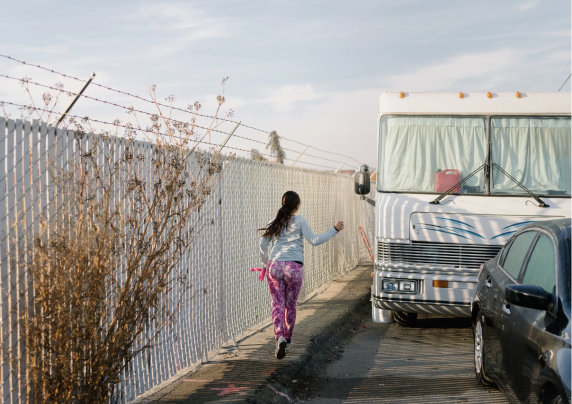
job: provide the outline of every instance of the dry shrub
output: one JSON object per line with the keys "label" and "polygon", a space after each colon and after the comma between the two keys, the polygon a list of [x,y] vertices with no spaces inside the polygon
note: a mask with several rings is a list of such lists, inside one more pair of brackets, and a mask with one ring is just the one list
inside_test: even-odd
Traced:
{"label": "dry shrub", "polygon": [[[27,355],[29,397],[32,402],[85,403],[103,403],[111,401],[122,374],[129,366],[136,355],[152,346],[158,334],[169,322],[186,296],[193,295],[187,277],[174,270],[203,226],[210,225],[209,212],[219,201],[208,202],[221,174],[225,159],[215,151],[200,152],[198,146],[208,131],[199,136],[195,133],[195,119],[186,124],[173,121],[157,104],[157,114],[152,117],[150,127],[141,127],[138,115],[127,134],[130,138],[124,148],[119,148],[119,139],[108,133],[94,135],[87,119],[81,122],[69,121],[75,132],[73,156],[61,167],[50,164],[52,186],[50,206],[38,216],[40,232],[32,236],[23,251],[27,254],[34,296],[32,305],[22,319]],[[145,156],[135,150],[132,135],[141,130],[154,144],[152,157]],[[149,92],[156,101],[154,86]],[[219,97],[219,108],[225,98]]]}

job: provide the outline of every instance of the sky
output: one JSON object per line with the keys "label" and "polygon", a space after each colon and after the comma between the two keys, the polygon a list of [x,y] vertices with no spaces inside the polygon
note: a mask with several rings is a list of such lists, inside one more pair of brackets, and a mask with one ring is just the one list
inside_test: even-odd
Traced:
{"label": "sky", "polygon": [[[216,96],[222,92],[221,81],[226,76],[225,97],[219,116],[224,116],[232,110],[234,118],[247,125],[268,131],[275,130],[283,137],[339,154],[327,154],[310,148],[307,153],[327,160],[304,156],[297,165],[315,168],[303,162],[335,168],[349,155],[354,168],[361,162],[376,166],[376,132],[379,95],[384,91],[557,91],[571,72],[571,2],[562,0],[480,1],[431,0],[273,1],[109,1],[21,0],[3,3],[3,30],[0,53],[83,79],[96,72],[96,83],[148,98],[148,87],[154,83],[159,100],[174,94],[176,106],[184,108],[198,100],[202,105],[201,113],[212,114],[217,109]],[[68,91],[77,91],[80,83],[0,57],[0,74],[18,78],[27,77],[46,85],[63,84]],[[107,121],[127,119],[125,111],[82,98],[71,113]],[[227,145],[247,150],[256,148],[265,153],[266,133],[239,126],[235,134],[261,143],[234,137]],[[90,85],[85,94],[123,105],[153,111],[153,105]],[[29,104],[29,99],[17,81],[0,77],[0,101]],[[287,158],[293,159],[305,147],[283,138]],[[210,141],[218,144],[226,136],[215,132]],[[235,125],[224,122],[218,129],[228,133]],[[44,89],[36,88],[33,97],[40,97]],[[569,80],[561,91],[571,91]],[[189,119],[187,114],[181,114],[179,119]]]}

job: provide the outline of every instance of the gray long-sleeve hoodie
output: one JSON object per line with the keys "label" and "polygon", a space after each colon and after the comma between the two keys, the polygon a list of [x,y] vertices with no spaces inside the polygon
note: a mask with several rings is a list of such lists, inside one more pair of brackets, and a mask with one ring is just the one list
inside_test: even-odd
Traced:
{"label": "gray long-sleeve hoodie", "polygon": [[293,216],[286,227],[276,239],[269,255],[269,246],[271,239],[262,236],[260,243],[260,259],[265,269],[269,260],[278,261],[297,261],[304,262],[304,245],[302,237],[304,237],[311,245],[316,246],[326,242],[339,232],[333,227],[320,235],[316,235],[309,226],[305,218],[298,216]]}

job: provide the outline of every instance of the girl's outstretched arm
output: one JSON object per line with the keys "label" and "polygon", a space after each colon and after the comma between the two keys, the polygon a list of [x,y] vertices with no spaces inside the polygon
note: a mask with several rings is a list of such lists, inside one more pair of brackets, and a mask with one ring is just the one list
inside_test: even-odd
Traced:
{"label": "girl's outstretched arm", "polygon": [[307,222],[305,218],[301,218],[301,230],[304,237],[311,245],[316,246],[326,242],[339,232],[334,226],[327,231],[319,235],[317,235],[312,231]]}

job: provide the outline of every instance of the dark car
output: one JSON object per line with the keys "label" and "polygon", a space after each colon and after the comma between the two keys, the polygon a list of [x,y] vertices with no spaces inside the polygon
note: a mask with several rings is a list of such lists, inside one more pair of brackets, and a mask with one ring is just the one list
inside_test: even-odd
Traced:
{"label": "dark car", "polygon": [[474,339],[476,377],[479,382],[487,386],[498,385],[514,403],[570,403],[571,385],[571,344],[570,255],[571,219],[561,219],[532,223],[521,229],[507,242],[494,259],[488,261],[481,266],[476,293],[471,307]]}

